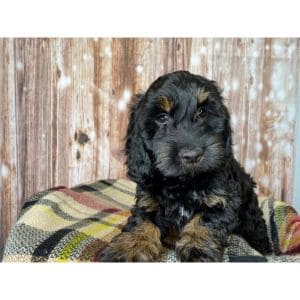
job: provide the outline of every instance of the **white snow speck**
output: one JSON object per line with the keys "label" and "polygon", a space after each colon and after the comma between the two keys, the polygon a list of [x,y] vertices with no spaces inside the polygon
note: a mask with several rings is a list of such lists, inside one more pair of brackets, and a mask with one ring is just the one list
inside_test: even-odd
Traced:
{"label": "white snow speck", "polygon": [[9,169],[7,165],[6,164],[2,164],[1,169],[1,176],[4,178],[8,176],[9,174]]}
{"label": "white snow speck", "polygon": [[125,89],[123,93],[123,99],[126,103],[127,102],[130,100],[131,96],[131,92],[127,89]]}
{"label": "white snow speck", "polygon": [[293,153],[293,149],[290,143],[284,143],[283,145],[284,153],[286,157],[291,157],[292,153]]}
{"label": "white snow speck", "polygon": [[17,70],[23,70],[24,68],[24,66],[22,62],[18,61],[16,66]]}
{"label": "white snow speck", "polygon": [[220,50],[220,43],[218,42],[216,42],[215,46],[215,50]]}
{"label": "white snow speck", "polygon": [[206,53],[206,47],[202,46],[200,49],[200,54],[205,55]]}
{"label": "white snow speck", "polygon": [[118,104],[118,108],[120,111],[124,111],[126,109],[127,103],[124,99],[120,99],[122,100],[119,100]]}
{"label": "white snow speck", "polygon": [[267,188],[269,186],[270,180],[268,176],[265,175],[261,177],[261,184],[265,187]]}
{"label": "white snow speck", "polygon": [[60,89],[64,89],[71,84],[71,78],[68,76],[63,75],[65,74],[61,74],[61,76],[58,82],[58,86]]}
{"label": "white snow speck", "polygon": [[270,117],[271,115],[271,111],[269,110],[267,110],[265,114],[266,117]]}
{"label": "white snow speck", "polygon": [[94,130],[89,133],[89,137],[91,141],[94,141],[96,137],[96,133]]}
{"label": "white snow speck", "polygon": [[198,65],[200,63],[200,59],[199,56],[193,55],[191,58],[191,65]]}
{"label": "white snow speck", "polygon": [[259,52],[255,50],[252,52],[252,57],[255,58],[257,58],[259,56]]}
{"label": "white snow speck", "polygon": [[233,147],[234,153],[237,153],[239,150],[239,146],[238,145],[234,145]]}
{"label": "white snow speck", "polygon": [[255,88],[253,87],[251,87],[249,91],[249,100],[251,101],[255,100],[256,96],[257,96],[257,92]]}
{"label": "white snow speck", "polygon": [[238,120],[238,119],[236,115],[234,114],[232,114],[231,117],[231,123],[234,128],[237,124]]}
{"label": "white snow speck", "polygon": [[226,80],[225,80],[223,84],[224,90],[224,94],[227,94],[230,90],[230,86]]}
{"label": "white snow speck", "polygon": [[105,46],[104,52],[105,56],[110,57],[112,57],[112,52],[110,47],[108,45],[106,48]]}
{"label": "white snow speck", "polygon": [[276,56],[281,56],[283,55],[285,50],[283,46],[282,45],[278,43],[274,43],[272,46],[272,50]]}
{"label": "white snow speck", "polygon": [[232,87],[233,91],[237,91],[239,88],[239,81],[237,79],[233,79],[232,82]]}
{"label": "white snow speck", "polygon": [[262,144],[258,142],[257,144],[256,142],[255,148],[257,153],[260,153],[262,150]]}
{"label": "white snow speck", "polygon": [[140,74],[143,72],[143,66],[141,65],[137,65],[136,67],[136,71],[139,75]]}
{"label": "white snow speck", "polygon": [[290,59],[293,53],[296,49],[296,46],[294,42],[293,44],[291,44],[288,48],[288,56]]}
{"label": "white snow speck", "polygon": [[279,101],[283,101],[285,99],[286,95],[285,91],[284,90],[280,90],[279,92],[278,90],[277,96]]}
{"label": "white snow speck", "polygon": [[296,113],[296,109],[294,105],[289,105],[287,109],[287,120],[290,122],[294,122],[295,120]]}
{"label": "white snow speck", "polygon": [[272,145],[272,141],[270,140],[267,141],[267,146],[270,148]]}
{"label": "white snow speck", "polygon": [[252,170],[255,166],[255,161],[252,159],[247,159],[245,163],[245,167],[248,172],[251,172]]}

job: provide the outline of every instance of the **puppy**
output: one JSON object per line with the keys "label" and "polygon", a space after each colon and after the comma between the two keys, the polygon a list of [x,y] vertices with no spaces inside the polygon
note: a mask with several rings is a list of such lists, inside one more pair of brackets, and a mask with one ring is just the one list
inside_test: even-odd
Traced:
{"label": "puppy", "polygon": [[120,235],[116,236],[102,253],[101,260],[126,262],[137,261],[158,261],[165,247],[175,249],[178,261],[188,261],[218,262],[222,260],[229,235],[233,233],[240,235],[247,240],[249,244],[263,254],[271,251],[266,228],[254,189],[255,183],[235,159],[232,150],[232,131],[230,125],[230,117],[218,87],[215,82],[186,71],[178,71],[158,78],[138,100],[132,108],[127,134],[126,147],[127,164],[129,177],[137,183],[136,203],[132,210],[132,214]]}

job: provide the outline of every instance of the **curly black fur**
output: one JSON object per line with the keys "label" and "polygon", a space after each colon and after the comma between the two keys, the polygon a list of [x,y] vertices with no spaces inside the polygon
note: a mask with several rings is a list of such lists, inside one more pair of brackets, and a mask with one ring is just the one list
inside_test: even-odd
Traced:
{"label": "curly black fur", "polygon": [[[167,240],[169,236],[175,236],[174,246],[181,260],[194,261],[220,261],[227,243],[228,236],[232,233],[240,234],[255,248],[263,254],[271,251],[266,228],[254,189],[255,183],[234,158],[232,148],[232,133],[229,113],[223,102],[220,90],[214,81],[182,70],[158,78],[138,100],[132,108],[129,123],[126,144],[128,176],[137,183],[136,203],[127,224],[122,231],[127,233],[133,231],[144,222],[150,222],[159,229],[161,241]],[[112,249],[114,245],[114,239],[111,245],[105,250],[102,256],[103,261],[131,261],[127,253],[115,255],[119,248]],[[200,217],[195,224],[187,226],[196,215]],[[194,246],[187,247],[191,240]],[[144,260],[150,260],[145,253]],[[183,236],[186,232],[186,243]],[[205,239],[210,240],[203,243]]]}

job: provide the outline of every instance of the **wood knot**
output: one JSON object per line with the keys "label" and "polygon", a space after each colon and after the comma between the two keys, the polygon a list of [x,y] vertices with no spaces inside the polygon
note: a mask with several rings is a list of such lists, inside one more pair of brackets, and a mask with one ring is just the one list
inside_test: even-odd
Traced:
{"label": "wood knot", "polygon": [[90,140],[89,136],[85,133],[79,130],[78,132],[75,132],[74,136],[74,140],[78,142],[80,145],[84,145],[85,144]]}

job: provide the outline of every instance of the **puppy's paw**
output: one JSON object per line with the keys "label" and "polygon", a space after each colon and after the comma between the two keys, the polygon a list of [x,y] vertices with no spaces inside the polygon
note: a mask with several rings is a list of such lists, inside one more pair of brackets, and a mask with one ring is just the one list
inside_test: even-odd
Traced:
{"label": "puppy's paw", "polygon": [[176,244],[176,250],[177,258],[182,262],[221,262],[223,259],[223,255],[224,249],[217,240],[210,237],[204,236],[199,233],[194,232],[193,234],[189,233],[185,233],[181,238]]}
{"label": "puppy's paw", "polygon": [[158,261],[162,249],[162,245],[159,236],[156,232],[145,232],[142,230],[136,230],[132,232],[124,232],[112,240],[112,242],[105,248],[100,257],[100,261],[107,262],[151,262]]}

